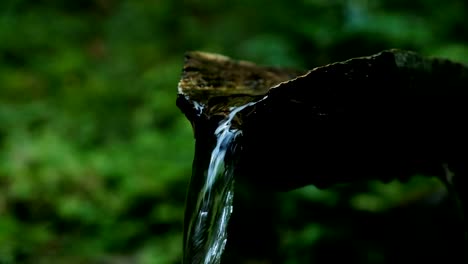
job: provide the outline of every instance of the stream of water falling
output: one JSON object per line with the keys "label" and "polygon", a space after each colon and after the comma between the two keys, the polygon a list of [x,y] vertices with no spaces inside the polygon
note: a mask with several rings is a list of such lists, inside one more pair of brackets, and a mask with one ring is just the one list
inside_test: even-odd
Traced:
{"label": "stream of water falling", "polygon": [[205,175],[205,180],[198,196],[195,209],[192,217],[190,221],[189,234],[189,243],[193,243],[193,248],[196,249],[189,264],[219,264],[227,241],[227,226],[233,210],[234,180],[233,169],[233,164],[227,163],[225,159],[227,152],[235,150],[235,138],[241,134],[241,130],[232,127],[231,123],[233,119],[238,112],[255,103],[249,103],[245,105],[233,108],[228,116],[219,125],[215,131],[216,140],[216,144],[211,154],[210,162]]}

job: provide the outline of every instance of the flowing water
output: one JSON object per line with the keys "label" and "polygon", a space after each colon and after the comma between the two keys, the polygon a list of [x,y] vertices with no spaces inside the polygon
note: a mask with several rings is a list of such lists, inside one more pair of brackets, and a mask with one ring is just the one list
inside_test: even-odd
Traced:
{"label": "flowing water", "polygon": [[188,235],[186,243],[188,243],[190,248],[189,259],[185,259],[184,263],[189,264],[216,264],[220,263],[222,254],[224,250],[227,240],[227,226],[233,210],[234,180],[234,164],[226,161],[226,154],[235,151],[236,137],[243,133],[239,129],[231,126],[233,119],[238,112],[254,103],[249,103],[245,105],[231,109],[230,113],[225,120],[221,121],[215,132],[216,140],[216,144],[212,152],[208,168],[205,172],[203,184],[201,189],[198,195],[188,229]]}

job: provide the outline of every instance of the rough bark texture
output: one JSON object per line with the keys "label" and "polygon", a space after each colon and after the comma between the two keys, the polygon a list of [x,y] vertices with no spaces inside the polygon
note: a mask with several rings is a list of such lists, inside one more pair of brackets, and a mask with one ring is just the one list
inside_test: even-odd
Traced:
{"label": "rough bark texture", "polygon": [[[185,55],[185,60],[181,79],[178,86],[178,92],[177,105],[192,123],[202,114],[205,118],[211,118],[215,116],[224,116],[229,112],[231,107],[242,105],[253,100],[257,97],[266,94],[270,88],[280,83],[291,79],[307,72],[302,70],[288,69],[257,65],[251,62],[236,60],[230,58],[222,55],[203,52],[187,52]],[[199,112],[202,105],[204,109],[203,113]]]}

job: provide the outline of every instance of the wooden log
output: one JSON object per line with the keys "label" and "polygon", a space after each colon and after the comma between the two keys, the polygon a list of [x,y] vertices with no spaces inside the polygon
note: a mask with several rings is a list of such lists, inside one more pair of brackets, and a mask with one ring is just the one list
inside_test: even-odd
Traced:
{"label": "wooden log", "polygon": [[[450,166],[463,167],[466,159],[455,162],[468,147],[464,121],[468,118],[468,66],[444,59],[424,57],[414,52],[392,49],[376,54],[318,67],[308,72],[297,70],[258,66],[251,62],[233,60],[221,55],[199,52],[187,52],[182,77],[179,84],[177,104],[197,131],[197,123],[216,125],[234,107],[265,98],[260,102],[241,111],[236,119],[244,132],[240,169],[265,186],[284,189],[296,188],[305,184],[314,184],[320,187],[346,180],[358,180],[362,178],[373,177],[385,180],[417,173],[432,175],[445,175],[444,162]],[[290,175],[288,183],[282,180],[283,175]],[[260,175],[269,175],[266,179]]]}
{"label": "wooden log", "polygon": [[250,62],[238,61],[220,55],[197,52],[187,53],[182,76],[179,86],[177,104],[193,126],[196,139],[207,137],[234,107],[254,102],[237,114],[232,123],[244,132],[239,140],[240,149],[232,158],[236,159],[236,176],[263,189],[285,191],[312,184],[320,188],[325,188],[338,183],[377,179],[384,181],[395,179],[405,180],[416,174],[438,177],[457,193],[464,212],[468,214],[468,127],[465,123],[468,119],[468,66],[441,58],[425,57],[410,51],[392,49],[368,56],[330,64],[307,71],[275,68],[256,65]]}

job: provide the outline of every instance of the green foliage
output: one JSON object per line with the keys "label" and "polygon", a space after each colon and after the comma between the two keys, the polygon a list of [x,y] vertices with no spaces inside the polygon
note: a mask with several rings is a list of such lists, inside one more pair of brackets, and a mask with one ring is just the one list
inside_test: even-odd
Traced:
{"label": "green foliage", "polygon": [[[309,68],[354,56],[368,55],[386,48],[410,48],[428,55],[439,55],[468,63],[468,30],[464,15],[468,10],[464,1],[444,1],[442,8],[437,1],[383,1],[255,1],[129,1],[101,0],[71,1],[36,1],[4,0],[0,5],[0,263],[180,263],[182,224],[185,193],[190,176],[194,141],[190,125],[174,104],[185,50],[200,50],[222,53],[233,57],[270,65]],[[292,215],[297,213],[296,200],[318,201],[333,207],[341,200],[336,192],[304,189],[284,200],[285,211]],[[315,223],[285,241],[285,246],[294,248],[296,253],[328,233]],[[382,202],[384,196],[372,194],[355,197],[351,203],[360,208],[377,204],[379,208],[395,201]]]}

